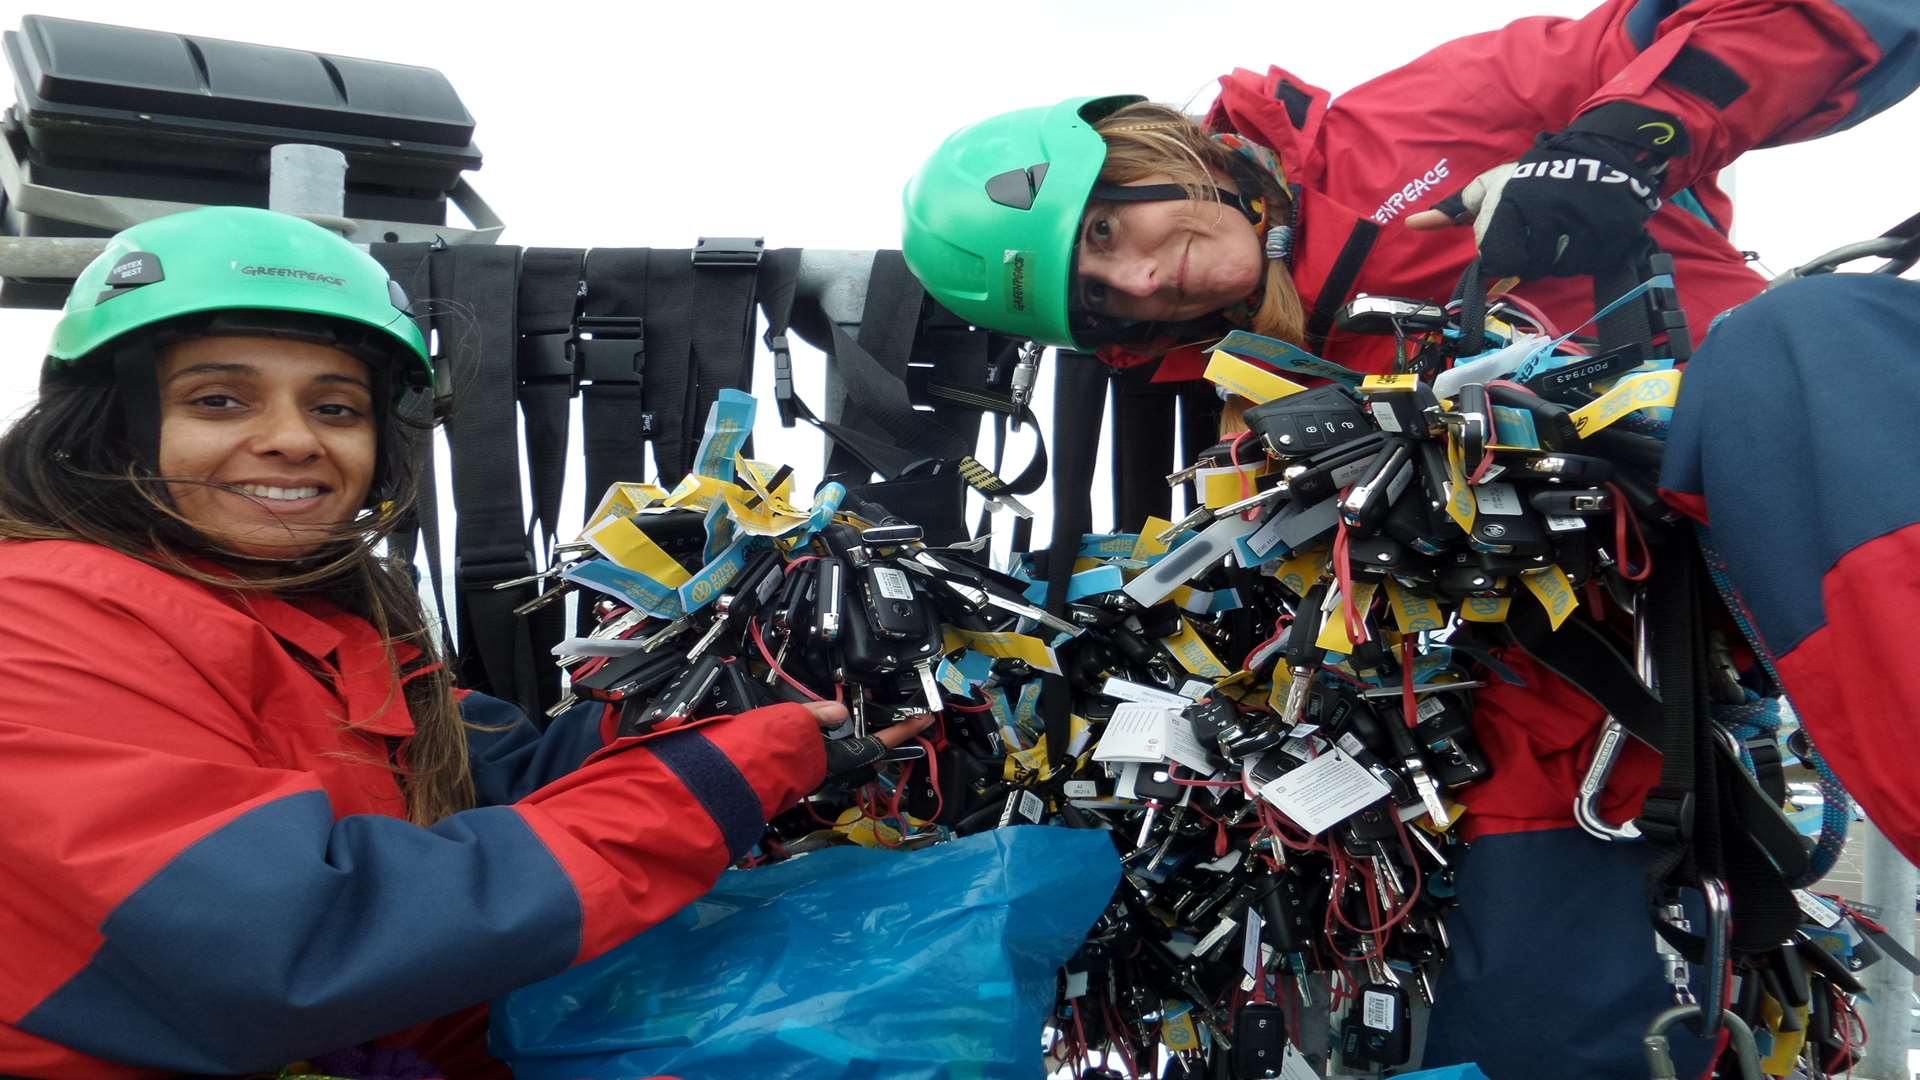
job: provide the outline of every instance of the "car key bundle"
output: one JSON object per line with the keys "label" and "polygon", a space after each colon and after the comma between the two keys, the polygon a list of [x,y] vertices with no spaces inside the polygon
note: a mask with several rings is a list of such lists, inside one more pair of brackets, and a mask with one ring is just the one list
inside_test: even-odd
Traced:
{"label": "car key bundle", "polygon": [[[694,473],[674,489],[618,484],[597,508],[547,602],[578,585],[602,594],[593,631],[558,648],[573,698],[614,704],[625,735],[777,701],[842,700],[852,717],[839,736],[863,734],[925,711],[939,718],[923,737],[823,789],[772,825],[753,861],[782,858],[828,842],[910,847],[1010,824],[1048,823],[1108,829],[1126,867],[1122,887],[1062,976],[1051,1047],[1057,1062],[1118,1061],[1132,1075],[1315,1076],[1323,1066],[1363,1073],[1409,1062],[1415,1018],[1444,954],[1460,806],[1450,796],[1492,774],[1473,732],[1469,657],[1487,658],[1462,628],[1526,616],[1557,630],[1577,606],[1630,595],[1649,558],[1643,534],[1670,520],[1652,486],[1659,441],[1625,426],[1673,401],[1679,375],[1555,353],[1524,337],[1440,372],[1366,378],[1272,340],[1235,333],[1215,353],[1208,378],[1253,402],[1243,432],[1169,480],[1195,482],[1202,507],[1180,522],[1149,521],[1136,533],[1084,536],[1062,605],[1049,609],[1033,555],[995,571],[979,545],[929,547],[918,529],[828,483],[805,509],[794,505],[790,470],[740,458],[754,402],[729,390],[713,408]],[[1067,696],[1066,723],[1040,706],[1043,692]],[[1323,380],[1312,389],[1272,369]]]}

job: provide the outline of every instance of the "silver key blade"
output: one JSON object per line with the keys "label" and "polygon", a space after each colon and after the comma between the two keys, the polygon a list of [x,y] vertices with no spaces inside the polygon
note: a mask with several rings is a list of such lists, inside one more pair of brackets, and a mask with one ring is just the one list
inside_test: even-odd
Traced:
{"label": "silver key blade", "polygon": [[935,677],[931,659],[925,659],[914,665],[923,693],[927,700],[929,712],[938,713],[944,710],[944,703],[939,682]]}
{"label": "silver key blade", "polygon": [[1408,758],[1404,765],[1435,827],[1442,829],[1449,827],[1450,821],[1436,784],[1419,758]]}
{"label": "silver key blade", "polygon": [[663,627],[642,640],[642,651],[651,652],[686,630],[691,622],[688,617],[682,616],[673,620]]}
{"label": "silver key blade", "polygon": [[713,621],[685,656],[690,661],[696,660],[711,647],[728,625],[728,621],[723,612],[716,615]]}

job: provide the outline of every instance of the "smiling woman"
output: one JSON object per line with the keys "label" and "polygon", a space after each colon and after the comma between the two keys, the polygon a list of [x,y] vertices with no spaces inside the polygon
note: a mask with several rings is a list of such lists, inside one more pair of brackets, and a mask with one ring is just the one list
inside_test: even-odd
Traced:
{"label": "smiling woman", "polygon": [[703,894],[828,768],[820,728],[846,719],[838,704],[778,705],[640,739],[616,740],[606,705],[576,705],[541,730],[507,702],[456,691],[405,567],[383,558],[379,545],[412,499],[401,435],[425,413],[434,368],[402,294],[370,255],[314,224],[257,209],[209,208],[149,221],[121,233],[75,283],[45,361],[39,400],[0,440],[0,820],[36,824],[0,832],[0,924],[32,928],[0,983],[0,1076],[97,1077],[271,1073],[300,1058],[309,1073],[485,1077],[505,1074],[486,1054],[483,1001],[596,956]]}
{"label": "smiling woman", "polygon": [[200,531],[231,551],[263,558],[310,555],[359,513],[372,486],[377,442],[370,371],[366,363],[338,349],[315,343],[260,337],[206,337],[173,344],[162,354],[158,374],[161,406],[159,468],[175,508]]}

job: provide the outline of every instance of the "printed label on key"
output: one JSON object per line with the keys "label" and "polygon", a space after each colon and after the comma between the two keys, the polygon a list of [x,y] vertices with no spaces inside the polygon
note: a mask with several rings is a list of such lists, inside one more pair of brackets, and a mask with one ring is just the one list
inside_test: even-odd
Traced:
{"label": "printed label on key", "polygon": [[1494,516],[1518,516],[1524,514],[1524,506],[1514,486],[1508,483],[1484,483],[1474,490],[1478,513]]}
{"label": "printed label on key", "polygon": [[1396,1003],[1391,995],[1380,991],[1367,990],[1363,992],[1362,1011],[1362,1023],[1366,1027],[1382,1031],[1392,1031],[1395,1025]]}

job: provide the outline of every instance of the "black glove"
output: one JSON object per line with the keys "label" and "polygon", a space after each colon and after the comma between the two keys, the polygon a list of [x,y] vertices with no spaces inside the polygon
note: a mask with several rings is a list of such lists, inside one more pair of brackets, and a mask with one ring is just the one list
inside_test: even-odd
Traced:
{"label": "black glove", "polygon": [[1490,169],[1435,208],[1460,222],[1472,219],[1486,277],[1536,277],[1601,273],[1617,266],[1639,245],[1649,216],[1659,208],[1658,181],[1669,159],[1685,153],[1689,143],[1684,128],[1670,115],[1627,103],[1611,103],[1583,115],[1564,132],[1542,136],[1536,147],[1517,162]]}
{"label": "black glove", "polygon": [[827,774],[830,779],[871,765],[881,760],[888,751],[887,746],[873,734],[827,740],[826,751]]}

